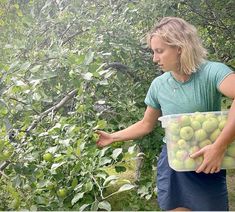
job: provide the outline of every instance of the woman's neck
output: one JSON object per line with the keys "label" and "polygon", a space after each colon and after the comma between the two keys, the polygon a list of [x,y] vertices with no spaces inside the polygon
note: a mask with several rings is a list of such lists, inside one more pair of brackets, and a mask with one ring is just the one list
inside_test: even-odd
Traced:
{"label": "woman's neck", "polygon": [[186,73],[181,73],[172,71],[172,73],[171,71],[172,75],[177,81],[184,82],[188,81],[190,79],[190,75],[184,74]]}

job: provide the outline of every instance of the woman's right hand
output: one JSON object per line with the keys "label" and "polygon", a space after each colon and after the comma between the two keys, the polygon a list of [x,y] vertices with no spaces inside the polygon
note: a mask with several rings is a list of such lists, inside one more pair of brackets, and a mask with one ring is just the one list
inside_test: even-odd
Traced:
{"label": "woman's right hand", "polygon": [[111,134],[107,133],[103,131],[96,131],[96,132],[99,136],[99,138],[96,143],[98,147],[104,147],[108,145],[109,145],[114,142],[113,138],[112,138]]}

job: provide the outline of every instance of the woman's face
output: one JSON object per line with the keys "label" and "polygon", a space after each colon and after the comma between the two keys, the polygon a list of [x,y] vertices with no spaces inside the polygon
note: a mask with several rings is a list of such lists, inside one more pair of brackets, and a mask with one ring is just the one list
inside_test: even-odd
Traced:
{"label": "woman's face", "polygon": [[179,70],[179,61],[181,51],[180,48],[167,45],[162,39],[157,36],[153,36],[151,39],[151,48],[153,52],[153,62],[158,64],[164,72],[165,71],[171,71],[178,72]]}

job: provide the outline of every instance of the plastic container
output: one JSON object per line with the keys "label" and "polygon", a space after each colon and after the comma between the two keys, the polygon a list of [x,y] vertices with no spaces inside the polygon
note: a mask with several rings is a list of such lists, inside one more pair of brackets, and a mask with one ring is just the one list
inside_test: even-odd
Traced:
{"label": "plastic container", "polygon": [[[165,128],[165,137],[167,145],[168,158],[169,164],[171,168],[177,171],[195,171],[203,161],[202,157],[195,159],[190,158],[189,155],[199,150],[205,146],[214,142],[221,132],[227,120],[228,111],[216,111],[214,112],[198,112],[192,113],[178,114],[163,116],[158,119],[162,122],[162,127]],[[233,141],[228,147],[225,154],[221,167],[223,169],[235,169],[235,141]]]}

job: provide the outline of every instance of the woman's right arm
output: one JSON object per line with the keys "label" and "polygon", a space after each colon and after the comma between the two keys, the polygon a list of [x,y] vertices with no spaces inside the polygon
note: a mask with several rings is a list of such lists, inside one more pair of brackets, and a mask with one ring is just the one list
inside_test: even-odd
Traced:
{"label": "woman's right arm", "polygon": [[137,138],[141,137],[151,132],[156,124],[158,119],[161,115],[161,111],[148,106],[145,112],[143,119],[123,130],[115,132],[110,134],[103,131],[97,131],[98,135],[99,133],[99,138],[97,142],[97,146],[102,147],[106,146],[114,142],[119,141],[126,141],[133,140]]}

